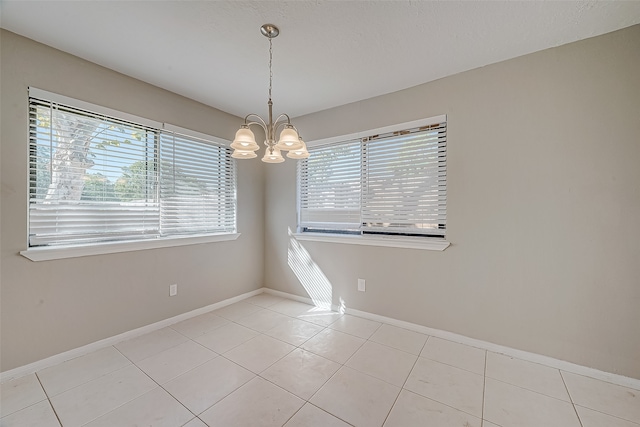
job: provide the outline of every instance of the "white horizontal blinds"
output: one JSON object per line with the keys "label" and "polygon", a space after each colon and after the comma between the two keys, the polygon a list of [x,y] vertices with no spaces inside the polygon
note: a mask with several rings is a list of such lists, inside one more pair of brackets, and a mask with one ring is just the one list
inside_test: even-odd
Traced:
{"label": "white horizontal blinds", "polygon": [[434,125],[372,137],[365,142],[363,166],[363,207],[362,211],[363,233],[444,236],[446,225],[446,121]]}
{"label": "white horizontal blinds", "polygon": [[76,244],[104,241],[138,239],[157,235],[159,208],[156,195],[155,180],[156,141],[153,129],[94,113],[30,97],[30,121],[29,246]]}
{"label": "white horizontal blinds", "polygon": [[318,148],[309,148],[310,157],[299,164],[298,176],[300,201],[299,211],[300,221],[299,225],[302,231],[359,232],[360,226],[361,167],[362,161],[361,142],[357,140]]}
{"label": "white horizontal blinds", "polygon": [[193,137],[165,131],[161,133],[160,144],[160,178],[161,232],[163,236],[191,234],[200,234],[230,232],[236,232],[236,200],[235,163],[231,157],[230,149],[214,143]]}

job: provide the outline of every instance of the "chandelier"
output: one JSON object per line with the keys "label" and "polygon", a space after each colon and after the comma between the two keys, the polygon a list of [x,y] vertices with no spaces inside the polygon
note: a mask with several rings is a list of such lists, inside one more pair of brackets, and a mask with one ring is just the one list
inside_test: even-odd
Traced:
{"label": "chandelier", "polygon": [[[261,149],[256,142],[254,132],[249,128],[254,125],[260,126],[264,131],[266,149],[262,161],[268,163],[280,163],[284,161],[281,151],[288,151],[287,157],[293,159],[304,159],[310,157],[305,144],[295,128],[291,123],[290,118],[287,114],[281,114],[273,121],[272,109],[273,103],[271,98],[272,92],[272,39],[279,35],[279,30],[274,24],[263,24],[260,32],[269,39],[269,70],[268,123],[256,114],[249,114],[244,118],[244,123],[237,132],[231,146],[234,150],[232,157],[238,159],[257,158],[256,151]],[[282,129],[279,138],[276,143],[276,134]]]}

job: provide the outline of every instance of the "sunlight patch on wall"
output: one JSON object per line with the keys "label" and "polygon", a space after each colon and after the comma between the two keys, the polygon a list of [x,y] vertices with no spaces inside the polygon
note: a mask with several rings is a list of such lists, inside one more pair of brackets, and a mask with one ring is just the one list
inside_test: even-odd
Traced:
{"label": "sunlight patch on wall", "polygon": [[289,229],[288,260],[288,265],[304,288],[316,307],[321,311],[330,311],[332,302],[332,285],[316,263],[312,259],[308,252],[294,237],[291,229]]}

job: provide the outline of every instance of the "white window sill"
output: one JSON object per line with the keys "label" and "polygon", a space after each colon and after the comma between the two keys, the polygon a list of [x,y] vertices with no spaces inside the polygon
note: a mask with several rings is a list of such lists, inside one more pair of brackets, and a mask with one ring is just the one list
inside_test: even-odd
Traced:
{"label": "white window sill", "polygon": [[231,233],[229,234],[222,234],[202,236],[177,237],[153,240],[147,240],[123,242],[104,243],[69,247],[53,247],[31,248],[19,253],[32,261],[41,261],[97,255],[115,253],[161,248],[172,247],[235,240],[240,236],[240,233]]}
{"label": "white window sill", "polygon": [[342,235],[318,233],[310,233],[295,233],[294,236],[297,240],[304,241],[311,241],[359,245],[376,246],[430,250],[443,251],[451,244],[446,239],[440,238],[410,237],[393,237],[350,235]]}

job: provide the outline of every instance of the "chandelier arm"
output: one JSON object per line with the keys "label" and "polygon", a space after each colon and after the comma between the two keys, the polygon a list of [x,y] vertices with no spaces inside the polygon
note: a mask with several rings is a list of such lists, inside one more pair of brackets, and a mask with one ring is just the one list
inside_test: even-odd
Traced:
{"label": "chandelier arm", "polygon": [[276,122],[273,127],[274,131],[276,134],[282,129],[287,126],[297,131],[294,126],[287,122],[282,122],[278,123]]}
{"label": "chandelier arm", "polygon": [[[266,131],[268,126],[267,124],[259,115],[255,114],[250,114],[245,117],[245,124],[246,126],[250,126],[256,124],[260,126]],[[257,119],[259,121],[248,121],[249,117],[253,117]]]}
{"label": "chandelier arm", "polygon": [[276,119],[272,126],[273,126],[274,134],[277,134],[279,128],[283,127],[284,126],[288,126],[296,130],[297,133],[297,130],[294,125],[291,124],[291,122],[290,117],[286,114],[280,114]]}
{"label": "chandelier arm", "polygon": [[282,127],[283,125],[294,130],[299,134],[299,132],[297,128],[292,124],[289,122],[282,122],[280,123],[276,123],[278,124],[274,125],[274,130],[277,134],[278,129]]}
{"label": "chandelier arm", "polygon": [[[274,139],[270,136],[273,131],[273,124],[271,124],[271,132],[270,127],[259,115],[255,114],[250,114],[245,117],[245,125],[247,126],[258,125],[264,130],[265,134],[265,139],[264,144],[270,148],[276,144],[274,140],[272,145],[270,142]],[[258,119],[258,121],[254,121],[248,122],[246,120],[250,117],[254,117]]]}
{"label": "chandelier arm", "polygon": [[289,116],[288,115],[283,113],[284,114],[280,114],[276,119],[273,124],[275,126],[285,122],[281,122],[281,120],[286,119],[287,124],[291,125],[291,120]]}

